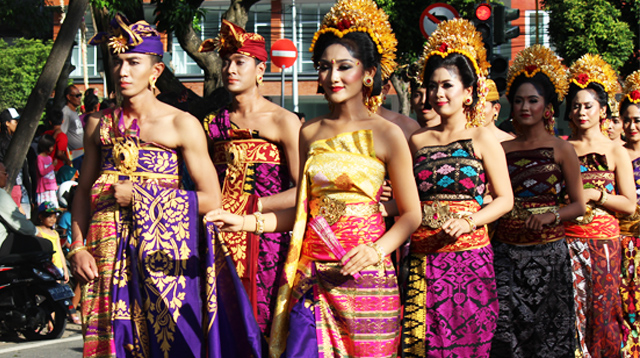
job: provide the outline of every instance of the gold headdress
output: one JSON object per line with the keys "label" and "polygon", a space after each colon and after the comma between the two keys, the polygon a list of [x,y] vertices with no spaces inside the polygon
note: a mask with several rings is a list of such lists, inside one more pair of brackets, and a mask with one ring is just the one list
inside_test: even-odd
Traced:
{"label": "gold headdress", "polygon": [[[549,79],[553,86],[557,97],[557,102],[562,102],[568,91],[569,85],[566,69],[562,64],[560,58],[550,49],[541,45],[536,44],[521,51],[517,54],[509,70],[507,81],[507,87],[506,92],[508,97],[514,80],[522,75],[530,78],[534,77],[537,73],[542,73]],[[544,120],[546,130],[553,135],[555,122],[553,115],[553,110],[548,113],[545,113]]]}
{"label": "gold headdress", "polygon": [[548,48],[538,44],[536,44],[521,51],[517,54],[509,70],[507,82],[507,88],[506,93],[509,95],[513,81],[521,75],[531,78],[540,72],[547,76],[553,85],[559,102],[562,102],[567,93],[569,86],[566,70],[562,64],[560,58],[556,56],[554,52]]}
{"label": "gold headdress", "polygon": [[602,85],[610,98],[615,96],[621,90],[617,74],[610,64],[608,64],[600,55],[586,54],[572,64],[569,70],[569,81],[582,89],[586,88],[592,82]]}
{"label": "gold headdress", "polygon": [[377,46],[377,51],[381,56],[380,62],[382,79],[389,78],[396,68],[395,55],[397,41],[390,24],[386,13],[377,7],[376,3],[371,0],[341,0],[330,9],[323,19],[320,29],[314,34],[309,51],[312,53],[316,42],[321,35],[330,32],[340,38],[349,33],[354,32],[363,32],[368,34]]}
{"label": "gold headdress", "polygon": [[[621,87],[619,83],[617,74],[610,64],[609,64],[599,55],[595,54],[585,54],[571,65],[569,69],[569,82],[584,90],[591,83],[597,83],[603,86],[604,90],[608,95],[608,98],[615,98],[615,95],[621,91]],[[608,129],[610,120],[605,117],[600,124],[601,130],[605,136],[608,136],[607,129]]]}
{"label": "gold headdress", "polygon": [[[314,34],[309,51],[313,52],[316,42],[320,36],[326,33],[331,33],[340,39],[348,33],[357,32],[367,33],[376,45],[376,49],[380,57],[381,80],[387,79],[392,75],[396,67],[395,56],[397,41],[389,23],[387,14],[377,7],[376,3],[371,0],[339,0],[325,16],[319,30]],[[364,86],[364,103],[370,113],[375,113],[383,101],[382,95],[371,95],[371,87]]]}
{"label": "gold headdress", "polygon": [[477,93],[479,99],[474,108],[467,108],[467,127],[476,127],[481,126],[484,118],[484,106],[488,89],[486,83],[486,79],[490,65],[487,61],[486,56],[486,50],[483,43],[482,36],[468,20],[462,19],[455,19],[440,23],[425,45],[422,58],[422,66],[423,70],[422,75],[424,83],[424,73],[425,65],[432,56],[437,55],[444,58],[453,53],[458,53],[463,55],[471,61],[478,79],[477,84]]}
{"label": "gold headdress", "polygon": [[627,77],[624,84],[623,91],[623,97],[620,102],[627,101],[634,104],[640,104],[640,70],[637,70]]}

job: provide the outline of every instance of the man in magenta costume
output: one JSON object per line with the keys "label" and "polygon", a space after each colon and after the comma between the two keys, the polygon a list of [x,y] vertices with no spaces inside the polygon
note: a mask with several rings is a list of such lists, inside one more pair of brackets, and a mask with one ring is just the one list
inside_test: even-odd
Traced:
{"label": "man in magenta costume", "polygon": [[[227,20],[223,20],[218,39],[205,41],[201,46],[201,52],[217,49],[224,62],[222,72],[225,88],[234,96],[231,104],[205,118],[205,130],[213,143],[213,157],[222,189],[222,208],[236,214],[251,214],[255,212],[270,212],[293,207],[295,203],[295,184],[299,175],[298,133],[301,125],[297,116],[265,99],[259,91],[266,68],[267,55],[264,38],[257,34],[247,32]],[[278,285],[289,246],[290,233],[258,233],[222,233],[221,237],[229,247],[239,275],[246,289],[262,333],[269,333]]]}

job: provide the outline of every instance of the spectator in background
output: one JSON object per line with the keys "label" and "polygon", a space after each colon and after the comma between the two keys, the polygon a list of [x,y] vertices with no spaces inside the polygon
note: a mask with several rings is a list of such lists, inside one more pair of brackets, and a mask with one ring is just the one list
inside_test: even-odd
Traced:
{"label": "spectator in background", "polygon": [[[84,113],[81,115],[79,117],[83,127],[86,123],[86,117],[90,114],[99,111],[101,107],[99,98],[95,95],[91,88],[91,93],[87,93],[90,91],[85,91],[85,95],[83,100],[84,108]],[[79,169],[81,168],[76,168]]]}
{"label": "spectator in background", "polygon": [[[83,144],[84,134],[83,125],[77,113],[77,109],[81,104],[82,93],[79,90],[75,85],[71,85],[66,88],[64,93],[67,102],[62,111],[63,115],[63,121],[61,129],[67,136],[68,140],[68,148],[75,168],[79,169],[81,165],[84,152]],[[93,90],[89,93],[92,94]]]}
{"label": "spectator in background", "polygon": [[[12,189],[11,195],[18,206],[21,212],[29,218],[31,213],[30,202],[31,196],[29,195],[32,187],[32,181],[29,175],[29,170],[30,164],[35,165],[35,163],[26,160],[23,164],[22,169],[17,176]],[[14,108],[6,108],[0,115],[0,161],[4,161],[12,137],[16,130],[20,117],[20,113]],[[35,152],[29,152],[27,159],[35,159]]]}
{"label": "spectator in background", "polygon": [[51,154],[52,159],[57,160],[54,166],[54,169],[57,173],[64,164],[71,166],[72,164],[68,155],[68,151],[67,147],[68,143],[68,138],[61,128],[63,121],[63,115],[61,111],[54,110],[49,114],[47,119],[50,129],[44,132],[43,135],[49,135],[53,137],[55,141],[55,145],[54,150]]}
{"label": "spectator in background", "polygon": [[37,191],[36,189],[37,196],[36,200],[38,205],[44,202],[53,202],[57,208],[58,206],[58,202],[56,193],[57,187],[54,170],[55,166],[54,161],[51,157],[51,153],[55,150],[55,139],[50,135],[45,134],[40,140],[38,144],[38,153],[37,164],[38,168]]}

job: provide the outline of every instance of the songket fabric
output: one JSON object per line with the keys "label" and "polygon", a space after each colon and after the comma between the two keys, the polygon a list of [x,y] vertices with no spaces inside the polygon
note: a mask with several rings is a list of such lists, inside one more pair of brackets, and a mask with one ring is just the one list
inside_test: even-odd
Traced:
{"label": "songket fabric", "polygon": [[379,200],[386,170],[384,165],[375,155],[372,132],[366,129],[339,135],[311,143],[299,188],[299,198],[290,250],[285,270],[285,282],[281,285],[278,298],[278,308],[272,330],[269,356],[278,358],[283,351],[286,357],[397,357],[400,338],[400,300],[395,271],[388,256],[383,265],[368,267],[361,271],[359,277],[345,276],[339,272],[342,266],[333,252],[309,225],[309,221],[319,216],[325,218],[340,245],[348,252],[356,246],[378,240],[385,232],[384,220],[379,212]]}
{"label": "songket fabric", "polygon": [[553,147],[511,152],[506,154],[511,183],[515,198],[515,208],[499,220],[494,238],[494,264],[498,289],[499,313],[496,332],[493,339],[491,350],[491,357],[541,357],[558,358],[575,356],[575,318],[571,266],[563,225],[546,225],[539,231],[528,230],[523,223],[531,214],[541,214],[558,210],[563,181],[562,168],[555,162]]}
{"label": "songket fabric", "polygon": [[[620,292],[621,292],[623,314],[626,337],[623,337],[622,357],[626,358],[632,358],[640,357],[640,324],[638,315],[640,310],[640,275],[639,271],[640,263],[640,200],[639,198],[635,214],[627,217],[620,218],[620,235],[622,253],[621,272],[622,272]],[[637,192],[640,193],[640,158],[637,158],[632,161]]]}
{"label": "songket fabric", "polygon": [[[599,207],[588,207],[584,218],[580,217],[576,222],[564,222],[572,266],[572,277],[574,289],[574,301],[576,316],[577,343],[576,356],[588,358],[620,357],[620,353],[623,322],[620,292],[621,278],[621,260],[620,233],[618,221],[612,214]],[[590,153],[579,157],[584,188],[594,188],[611,194],[615,193],[615,173],[608,169],[606,155]],[[593,220],[588,222],[591,215]]]}
{"label": "songket fabric", "polygon": [[[198,203],[195,193],[180,190],[180,160],[177,152],[153,143],[145,143],[134,135],[123,135],[118,125],[122,125],[121,109],[105,113],[100,120],[101,171],[91,190],[91,221],[86,240],[87,251],[96,259],[98,277],[83,287],[82,315],[85,344],[83,354],[87,357],[150,357],[201,356],[203,347],[203,315],[201,311],[198,241]],[[114,198],[113,183],[127,179],[133,182],[133,198],[131,207],[120,207]]]}
{"label": "songket fabric", "polygon": [[[493,252],[485,226],[481,227],[471,233],[463,235],[456,239],[451,238],[440,229],[424,225],[427,214],[423,213],[423,224],[412,236],[409,257],[409,275],[402,333],[404,357],[488,357],[498,315],[498,304],[493,259]],[[414,172],[423,208],[447,204],[450,213],[473,213],[480,210],[486,186],[484,168],[481,160],[474,153],[472,139],[455,141],[447,145],[425,147],[414,153]],[[434,220],[438,220],[443,212],[432,214]]]}
{"label": "songket fabric", "polygon": [[[251,214],[257,211],[258,198],[274,195],[287,190],[293,185],[287,164],[285,153],[282,147],[261,138],[258,132],[240,128],[230,121],[228,109],[224,108],[218,112],[210,115],[205,119],[205,129],[214,143],[213,159],[222,190],[222,206],[224,210],[241,215]],[[270,330],[278,285],[289,246],[290,233],[266,233],[258,236],[252,233],[239,232],[237,233],[221,233],[220,238],[224,240],[230,251],[238,273],[247,291],[261,329],[267,336]]]}

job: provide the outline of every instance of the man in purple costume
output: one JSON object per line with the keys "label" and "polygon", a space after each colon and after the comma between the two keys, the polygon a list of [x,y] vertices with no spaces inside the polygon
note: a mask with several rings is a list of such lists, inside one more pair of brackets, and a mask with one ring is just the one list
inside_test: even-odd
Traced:
{"label": "man in purple costume", "polygon": [[[203,308],[201,297],[203,276],[200,262],[198,232],[201,224],[198,215],[220,206],[220,190],[216,180],[213,186],[207,181],[216,176],[215,170],[207,155],[206,139],[197,119],[157,100],[154,94],[156,80],[165,68],[162,62],[163,45],[157,32],[143,20],[131,25],[126,18],[117,14],[108,33],[99,33],[91,40],[92,44],[107,43],[113,55],[113,75],[124,100],[121,107],[96,113],[88,117],[84,138],[85,158],[73,208],[73,242],[68,256],[75,276],[83,283],[82,313],[85,357],[142,357],[205,356],[207,347],[205,338],[214,307]],[[195,185],[195,191],[181,191],[182,159]]]}
{"label": "man in purple costume", "polygon": [[[213,161],[216,167],[222,188],[222,209],[235,214],[248,214],[275,211],[292,207],[295,203],[295,186],[299,173],[298,133],[301,125],[296,115],[270,102],[260,94],[259,87],[263,80],[267,57],[264,38],[256,33],[247,33],[241,28],[223,19],[218,40],[205,40],[200,49],[201,53],[217,49],[224,62],[222,73],[225,88],[233,95],[233,101],[229,106],[205,118],[205,129],[213,143]],[[290,241],[290,233],[277,233],[263,234],[259,228],[255,233],[222,233],[220,237],[228,247],[236,267],[237,272],[247,292],[260,328],[265,335],[269,334],[278,285]]]}

